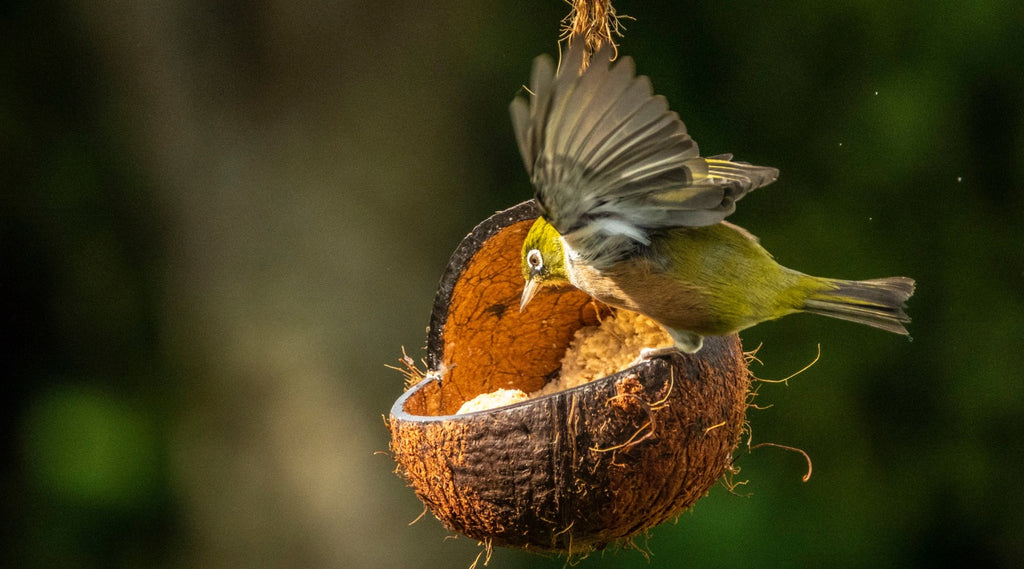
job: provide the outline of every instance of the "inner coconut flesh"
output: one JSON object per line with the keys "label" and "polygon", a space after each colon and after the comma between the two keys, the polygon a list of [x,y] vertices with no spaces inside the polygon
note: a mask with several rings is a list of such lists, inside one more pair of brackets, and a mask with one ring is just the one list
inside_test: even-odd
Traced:
{"label": "inner coconut flesh", "polygon": [[672,339],[663,328],[647,317],[630,311],[620,309],[603,319],[599,325],[583,327],[577,330],[561,361],[560,375],[535,392],[527,393],[517,389],[501,389],[480,395],[462,405],[459,410],[459,414],[495,408],[546,395],[574,387],[610,375],[627,368],[635,362],[644,348],[654,348],[672,345]]}

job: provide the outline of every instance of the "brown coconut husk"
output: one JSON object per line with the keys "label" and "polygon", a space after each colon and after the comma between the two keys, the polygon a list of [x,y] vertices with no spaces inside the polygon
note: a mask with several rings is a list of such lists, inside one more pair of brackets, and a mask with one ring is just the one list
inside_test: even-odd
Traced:
{"label": "brown coconut husk", "polygon": [[750,378],[738,336],[708,337],[701,352],[648,360],[580,386],[501,407],[456,415],[461,405],[479,395],[503,389],[534,393],[558,375],[562,359],[577,331],[613,316],[613,311],[572,287],[541,291],[521,314],[518,304],[523,285],[520,269],[521,244],[538,211],[532,200],[493,215],[475,228],[457,248],[439,285],[428,332],[425,378],[397,399],[390,413],[391,446],[399,470],[430,510],[447,528],[491,544],[579,554],[624,540],[672,518],[696,503],[728,470],[743,427]]}

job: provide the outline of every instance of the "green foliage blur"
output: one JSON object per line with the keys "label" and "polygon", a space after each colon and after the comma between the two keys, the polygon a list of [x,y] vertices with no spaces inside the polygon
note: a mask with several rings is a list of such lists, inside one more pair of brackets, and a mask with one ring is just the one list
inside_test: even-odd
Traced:
{"label": "green foliage blur", "polygon": [[[6,2],[0,10],[0,313],[3,363],[0,567],[469,567],[480,548],[471,539],[454,539],[430,515],[410,526],[423,507],[394,472],[381,419],[403,388],[402,375],[386,368],[406,350],[419,359],[435,284],[450,253],[476,222],[531,195],[510,129],[506,107],[527,79],[533,56],[555,52],[559,21],[569,10],[560,0],[517,2],[220,2],[168,3]],[[638,550],[612,548],[579,561],[579,567],[1014,567],[1024,558],[1024,493],[1012,478],[1024,459],[1024,387],[1016,360],[1024,323],[1024,15],[1017,2],[623,2],[614,5],[630,17],[620,46],[681,116],[706,155],[733,152],[738,159],[781,168],[780,181],[745,198],[731,220],[755,233],[783,264],[809,273],[852,279],[906,274],[919,282],[910,306],[912,341],[845,323],[798,315],[744,332],[747,349],[759,346],[757,377],[783,379],[822,353],[817,363],[785,384],[762,384],[749,416],[754,440],[799,447],[814,459],[810,482],[801,455],[770,447],[740,451],[736,492],[717,486],[695,509],[635,540]],[[498,549],[491,567],[564,567],[565,559]]]}

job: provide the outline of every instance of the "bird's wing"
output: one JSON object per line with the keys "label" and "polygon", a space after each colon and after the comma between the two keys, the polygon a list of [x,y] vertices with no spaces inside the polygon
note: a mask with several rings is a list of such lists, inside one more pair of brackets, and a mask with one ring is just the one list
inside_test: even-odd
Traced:
{"label": "bird's wing", "polygon": [[574,46],[565,53],[559,70],[548,56],[537,57],[532,68],[529,99],[519,96],[511,103],[510,111],[517,142],[543,214],[575,250],[592,262],[611,261],[626,251],[647,242],[650,231],[669,227],[710,225],[719,222],[735,210],[735,202],[751,190],[772,183],[779,173],[776,169],[732,161],[730,155],[707,158],[699,156],[698,147],[675,112],[670,111],[665,97],[654,94],[648,77],[635,75],[633,60],[627,57],[610,66],[611,50],[607,47],[594,55],[587,70],[578,74],[583,55],[582,47]]}

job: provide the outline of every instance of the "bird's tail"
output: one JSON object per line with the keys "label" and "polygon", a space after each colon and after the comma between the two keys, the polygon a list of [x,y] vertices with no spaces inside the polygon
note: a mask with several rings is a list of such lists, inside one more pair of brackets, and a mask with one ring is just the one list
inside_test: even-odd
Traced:
{"label": "bird's tail", "polygon": [[811,295],[800,309],[808,312],[864,324],[898,334],[908,335],[905,324],[910,322],[910,317],[904,312],[905,303],[915,290],[915,280],[904,277],[892,277],[887,278],[857,281],[830,279],[821,279],[827,288]]}

